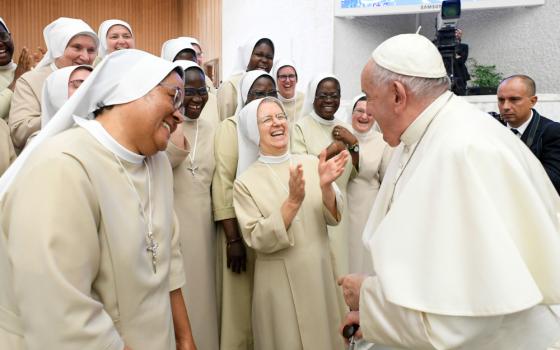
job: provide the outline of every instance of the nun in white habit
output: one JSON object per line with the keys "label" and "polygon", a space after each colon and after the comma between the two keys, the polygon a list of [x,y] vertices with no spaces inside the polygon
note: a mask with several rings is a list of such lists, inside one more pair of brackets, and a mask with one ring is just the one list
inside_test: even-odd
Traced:
{"label": "nun in white habit", "polygon": [[[196,61],[198,65],[202,68],[204,68],[204,63],[203,58],[204,54],[202,50],[202,47],[200,43],[196,38],[192,37],[179,37],[179,39],[183,39],[189,42],[193,47],[195,51],[196,55]],[[209,76],[205,75],[206,83],[207,87],[209,88],[209,92],[210,92],[215,95],[217,92],[217,90],[213,82],[210,78]]]}
{"label": "nun in white habit", "polygon": [[107,55],[117,50],[135,48],[135,38],[130,24],[122,20],[116,19],[111,19],[105,21],[100,24],[98,31],[99,44],[98,57],[96,60],[96,64]]}
{"label": "nun in white habit", "polygon": [[[304,103],[303,116],[295,125],[292,141],[292,151],[297,154],[309,154],[317,156],[326,148],[338,151],[346,149],[347,145],[334,139],[339,136],[336,131],[341,127],[347,130],[351,130],[351,126],[335,117],[334,115],[338,109],[340,102],[340,85],[337,78],[330,74],[319,74],[310,82]],[[349,268],[349,255],[348,214],[346,211],[339,226],[329,228],[329,234],[337,276],[348,274]],[[348,162],[344,173],[336,181],[346,200],[347,183],[356,176],[357,172],[352,162]],[[359,152],[355,148],[351,150],[354,159]]]}
{"label": "nun in white habit", "polygon": [[[219,303],[221,307],[221,341],[222,347],[229,348],[239,346],[238,344],[251,344],[251,312],[252,278],[254,256],[251,250],[245,248],[239,233],[232,200],[233,183],[236,177],[239,156],[238,147],[237,115],[235,115],[221,122],[216,132],[214,145],[215,167],[212,185],[212,200],[214,219],[218,224],[217,232],[218,256],[217,264]],[[239,98],[238,106],[242,106],[254,100],[262,93],[275,93],[274,79],[267,73],[260,70],[246,72],[241,82],[241,94]]]}
{"label": "nun in white habit", "polygon": [[291,59],[280,59],[275,62],[270,73],[275,79],[278,90],[278,98],[283,104],[289,119],[290,127],[293,131],[293,127],[302,115],[303,103],[305,98],[305,94],[297,90],[298,75],[296,65]]}
{"label": "nun in white habit", "polygon": [[[172,174],[168,159],[163,152],[172,133],[183,118],[179,111],[182,103],[183,71],[178,66],[141,51],[132,49],[115,52],[107,57],[29,145],[0,180],[1,229],[0,242],[0,266],[9,273],[2,275],[5,280],[0,287],[0,337],[23,339],[26,350],[45,349],[132,349],[194,349],[187,315],[180,289],[184,279],[173,208]],[[33,219],[29,220],[29,208],[33,208]]]}
{"label": "nun in white habit", "polygon": [[238,54],[234,65],[233,74],[219,86],[217,94],[219,106],[219,110],[221,121],[233,115],[237,108],[238,95],[239,91],[239,82],[245,72],[256,70],[262,70],[269,73],[272,68],[275,51],[273,40],[268,36],[255,36],[245,42],[246,43],[238,48]]}
{"label": "nun in white habit", "polygon": [[[46,125],[80,85],[84,82],[86,77],[92,72],[93,66],[83,65],[72,66],[59,69],[50,74],[43,87],[41,109],[41,125],[42,129]],[[78,74],[82,70],[84,71],[79,78],[74,81],[71,76]]]}
{"label": "nun in white habit", "polygon": [[291,350],[296,349],[343,349],[342,341],[336,337],[337,321],[341,316],[342,299],[337,289],[330,257],[327,224],[336,225],[341,218],[342,206],[341,195],[333,181],[343,173],[349,154],[345,151],[327,161],[325,150],[319,158],[307,155],[292,155],[289,150],[289,131],[287,119],[280,101],[274,98],[268,97],[250,102],[239,114],[239,152],[238,175],[234,185],[234,205],[244,239],[247,245],[256,251],[253,299],[253,321],[255,349]]}
{"label": "nun in white habit", "polygon": [[61,17],[46,26],[43,32],[45,42],[47,47],[47,51],[42,59],[34,69],[24,74],[18,79],[12,98],[8,122],[10,127],[13,142],[16,150],[21,151],[26,144],[29,136],[39,130],[41,125],[41,102],[42,90],[45,79],[54,71],[67,66],[78,65],[92,65],[97,53],[98,39],[96,34],[87,23],[79,19]]}

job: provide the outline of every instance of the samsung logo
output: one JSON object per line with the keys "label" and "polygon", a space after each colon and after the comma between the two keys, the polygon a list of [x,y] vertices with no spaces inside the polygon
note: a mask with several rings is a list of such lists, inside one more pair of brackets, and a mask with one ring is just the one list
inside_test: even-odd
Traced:
{"label": "samsung logo", "polygon": [[439,9],[441,8],[441,4],[422,4],[421,6],[421,10],[426,10]]}

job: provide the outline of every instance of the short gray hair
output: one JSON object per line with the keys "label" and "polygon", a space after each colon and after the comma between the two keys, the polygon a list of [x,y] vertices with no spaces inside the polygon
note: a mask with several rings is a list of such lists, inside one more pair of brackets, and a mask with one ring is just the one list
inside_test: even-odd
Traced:
{"label": "short gray hair", "polygon": [[379,85],[384,85],[394,81],[398,81],[404,85],[412,94],[418,97],[437,97],[450,88],[450,80],[448,76],[440,78],[428,78],[409,76],[392,72],[378,65],[373,61],[375,68],[372,78],[375,83]]}

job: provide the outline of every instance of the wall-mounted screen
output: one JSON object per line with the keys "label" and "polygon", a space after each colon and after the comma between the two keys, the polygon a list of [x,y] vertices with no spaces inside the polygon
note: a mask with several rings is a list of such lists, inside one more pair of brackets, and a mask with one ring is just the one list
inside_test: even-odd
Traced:
{"label": "wall-mounted screen", "polygon": [[[368,16],[398,14],[423,13],[438,12],[441,7],[442,0],[335,0],[335,16],[343,17],[346,16]],[[543,5],[546,0],[461,0],[463,10],[485,9],[496,8]]]}

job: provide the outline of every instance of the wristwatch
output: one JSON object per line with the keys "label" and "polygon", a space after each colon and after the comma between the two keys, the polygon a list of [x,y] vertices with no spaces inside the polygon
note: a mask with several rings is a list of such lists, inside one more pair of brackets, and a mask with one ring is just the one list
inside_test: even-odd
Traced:
{"label": "wristwatch", "polygon": [[359,151],[359,143],[357,142],[353,145],[349,145],[348,148],[349,151],[354,153],[358,153]]}

